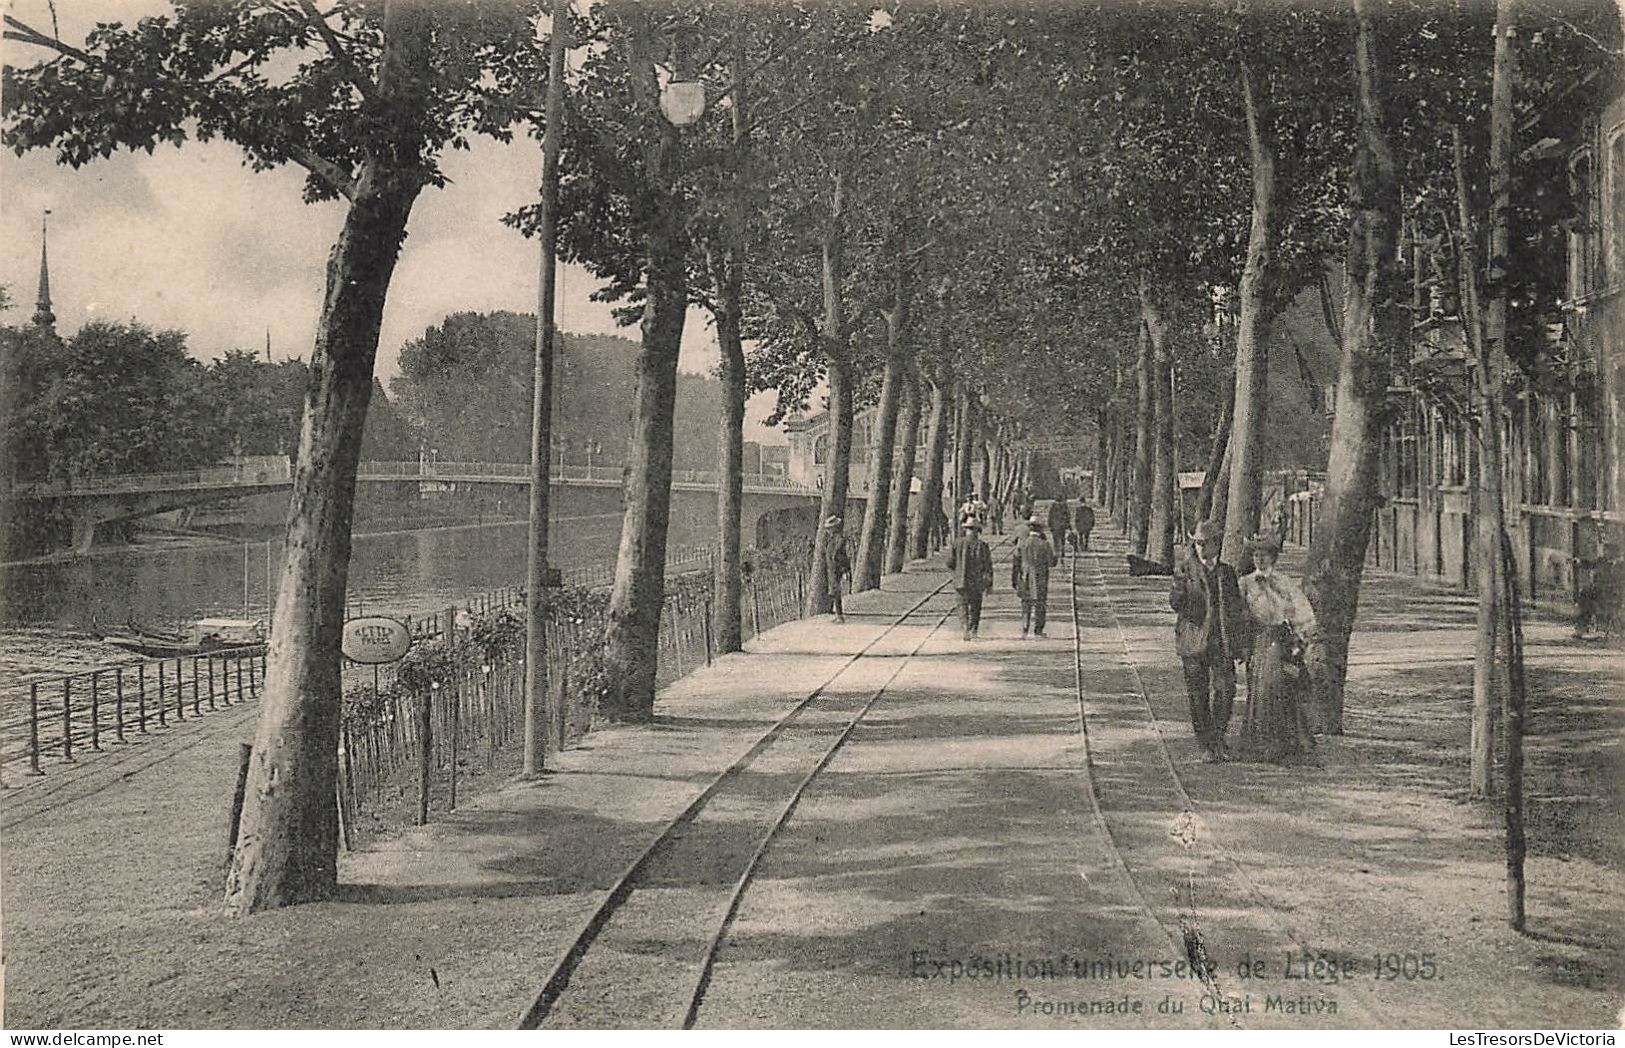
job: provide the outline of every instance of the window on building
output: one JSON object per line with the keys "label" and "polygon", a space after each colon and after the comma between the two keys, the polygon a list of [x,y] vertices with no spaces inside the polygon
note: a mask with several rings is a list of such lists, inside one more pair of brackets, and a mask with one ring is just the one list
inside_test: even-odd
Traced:
{"label": "window on building", "polygon": [[1457,418],[1449,429],[1447,437],[1448,448],[1449,482],[1452,486],[1461,487],[1467,483],[1467,431],[1465,419]]}
{"label": "window on building", "polygon": [[1584,509],[1602,509],[1599,479],[1602,445],[1602,429],[1594,386],[1588,386],[1576,392],[1574,399],[1575,412],[1572,422],[1575,428],[1576,461],[1572,464],[1575,471],[1576,507]]}
{"label": "window on building", "polygon": [[814,442],[814,464],[821,464],[825,463],[828,453],[828,440],[827,436],[818,436]]}
{"label": "window on building", "polygon": [[1593,157],[1587,148],[1575,154],[1570,160],[1569,171],[1570,190],[1574,208],[1568,231],[1568,298],[1577,299],[1596,291],[1599,285],[1599,230],[1593,202],[1596,196]]}
{"label": "window on building", "polygon": [[1428,483],[1438,486],[1449,483],[1449,474],[1445,472],[1445,422],[1436,409],[1433,413],[1433,474],[1428,479]]}
{"label": "window on building", "polygon": [[1611,286],[1625,282],[1625,127],[1618,127],[1610,133],[1608,152],[1607,173],[1609,206],[1606,210],[1606,228],[1604,232],[1608,242],[1607,278]]}
{"label": "window on building", "polygon": [[1549,500],[1549,487],[1547,441],[1544,403],[1536,396],[1531,394],[1528,409],[1529,424],[1526,429],[1527,459],[1529,465],[1528,474],[1528,501],[1532,504],[1547,504]]}
{"label": "window on building", "polygon": [[1399,427],[1396,440],[1396,494],[1402,498],[1413,498],[1417,497],[1418,477],[1418,445],[1416,416],[1414,409],[1404,415]]}

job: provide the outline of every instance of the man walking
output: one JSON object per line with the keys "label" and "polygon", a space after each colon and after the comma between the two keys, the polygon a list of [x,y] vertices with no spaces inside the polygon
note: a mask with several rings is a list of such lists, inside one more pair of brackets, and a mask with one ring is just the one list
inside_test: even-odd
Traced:
{"label": "man walking", "polygon": [[1048,526],[1057,561],[1063,555],[1070,526],[1070,513],[1067,501],[1063,498],[1057,498],[1051,502],[1048,512]]}
{"label": "man walking", "polygon": [[1176,650],[1182,661],[1193,729],[1207,763],[1221,761],[1227,756],[1225,741],[1235,693],[1235,661],[1245,658],[1250,647],[1249,626],[1234,568],[1217,559],[1222,531],[1213,521],[1202,521],[1193,534],[1194,549],[1178,560],[1174,570],[1170,603],[1176,614],[1175,636]]}
{"label": "man walking", "polygon": [[825,521],[825,528],[829,533],[826,537],[823,568],[835,623],[844,623],[844,611],[842,605],[842,583],[850,574],[851,568],[842,526],[842,517],[832,516]]}
{"label": "man walking", "polygon": [[1043,637],[1047,614],[1047,598],[1050,570],[1058,562],[1050,543],[1045,539],[1043,522],[1035,515],[1029,521],[1028,533],[1018,545],[1012,564],[1011,584],[1023,603],[1022,636],[1026,637],[1030,630],[1035,636]]}
{"label": "man walking", "polygon": [[1089,551],[1089,542],[1090,534],[1095,523],[1095,516],[1093,511],[1086,501],[1081,498],[1073,514],[1073,529],[1078,546],[1085,552]]}
{"label": "man walking", "polygon": [[953,586],[957,592],[964,639],[968,640],[975,636],[979,628],[983,596],[992,589],[993,579],[991,550],[980,536],[981,524],[973,519],[965,520],[963,537],[954,542],[947,565],[952,575]]}

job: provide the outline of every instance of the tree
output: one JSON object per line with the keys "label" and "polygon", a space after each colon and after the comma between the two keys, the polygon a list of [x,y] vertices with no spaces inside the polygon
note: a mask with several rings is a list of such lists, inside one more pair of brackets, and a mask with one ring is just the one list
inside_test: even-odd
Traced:
{"label": "tree", "polygon": [[6,68],[5,95],[8,143],[19,149],[55,146],[60,162],[78,166],[121,147],[152,150],[159,144],[222,137],[241,147],[256,170],[295,162],[307,170],[306,200],[345,200],[346,218],[329,260],[290,506],[287,551],[274,613],[264,700],[235,857],[227,884],[228,900],[241,913],[326,897],[336,885],[337,822],[335,796],[341,622],[349,560],[351,508],[383,307],[411,210],[422,191],[445,182],[436,161],[442,149],[465,147],[471,132],[506,138],[508,122],[486,103],[534,77],[533,25],[525,8],[460,7],[409,0],[321,8],[239,0],[233,3],[177,5],[174,15],[97,26],[81,48],[56,40],[8,16],[6,38],[52,50],[58,57],[27,69]]}
{"label": "tree", "polygon": [[1346,278],[1340,321],[1342,352],[1322,526],[1317,531],[1304,572],[1304,585],[1319,622],[1325,675],[1326,726],[1341,733],[1348,646],[1357,610],[1361,575],[1374,511],[1379,501],[1377,439],[1391,411],[1388,398],[1390,347],[1397,343],[1405,321],[1397,306],[1395,246],[1400,220],[1400,203],[1395,160],[1387,137],[1379,46],[1371,0],[1354,0],[1356,29],[1357,148],[1350,190],[1352,212],[1344,267]]}
{"label": "tree", "polygon": [[35,442],[42,446],[51,479],[102,474],[136,473],[193,468],[222,460],[231,454],[231,438],[210,395],[208,371],[186,353],[186,336],[178,331],[155,332],[139,324],[116,324],[98,321],[89,323],[54,352],[36,343],[36,355],[43,349],[50,356],[33,358],[48,378],[29,416],[40,429]]}

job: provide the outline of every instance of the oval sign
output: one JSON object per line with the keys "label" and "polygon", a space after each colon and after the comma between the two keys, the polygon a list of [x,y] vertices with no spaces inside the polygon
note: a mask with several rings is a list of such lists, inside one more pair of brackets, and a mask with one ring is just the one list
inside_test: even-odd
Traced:
{"label": "oval sign", "polygon": [[370,616],[349,620],[344,624],[342,638],[342,651],[345,657],[356,663],[374,665],[395,662],[404,657],[411,645],[411,635],[405,624],[391,618],[380,616]]}

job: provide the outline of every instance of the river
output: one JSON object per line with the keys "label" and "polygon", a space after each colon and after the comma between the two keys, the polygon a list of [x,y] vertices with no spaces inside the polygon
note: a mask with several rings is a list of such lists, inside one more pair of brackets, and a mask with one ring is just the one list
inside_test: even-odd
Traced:
{"label": "river", "polygon": [[[269,582],[280,568],[283,543],[279,536],[245,540],[175,539],[95,550],[83,556],[9,565],[0,570],[0,671],[7,684],[129,659],[127,653],[98,641],[88,632],[93,621],[119,626],[129,620],[161,627],[209,616],[269,618]],[[523,583],[527,529],[523,520],[374,531],[354,537],[347,599],[352,613],[416,614],[446,606],[487,591]],[[596,512],[555,519],[550,541],[553,562],[568,569],[613,564],[619,543],[620,512]],[[715,530],[709,521],[673,520],[669,541],[672,549],[709,542]]]}

